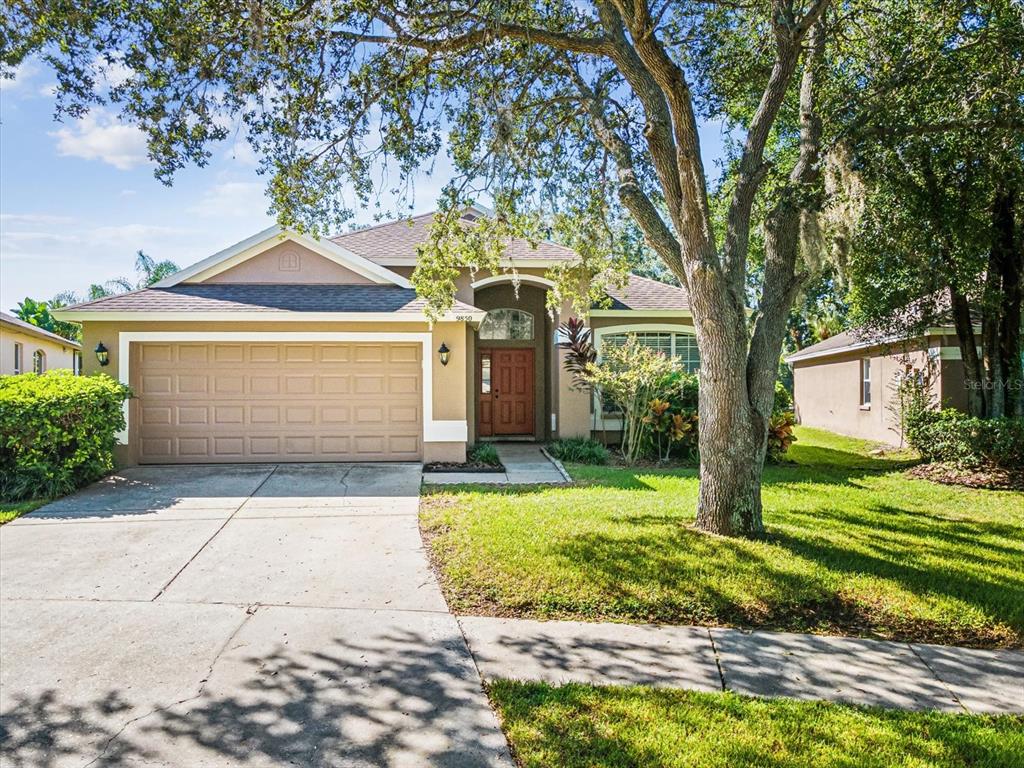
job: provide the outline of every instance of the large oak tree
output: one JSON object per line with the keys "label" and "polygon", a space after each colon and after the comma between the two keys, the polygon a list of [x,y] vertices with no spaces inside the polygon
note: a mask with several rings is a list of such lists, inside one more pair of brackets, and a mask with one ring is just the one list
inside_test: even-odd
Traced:
{"label": "large oak tree", "polygon": [[[583,255],[583,265],[560,274],[556,302],[570,297],[583,307],[622,269],[613,247],[614,219],[628,214],[665,265],[688,290],[701,355],[699,528],[725,535],[762,533],[760,482],[775,379],[787,314],[807,273],[800,260],[800,243],[819,205],[821,127],[815,99],[826,44],[828,0],[767,0],[753,3],[628,0],[598,0],[591,6],[569,0],[343,0],[315,2],[209,0],[121,2],[117,0],[12,2],[3,22],[3,57],[9,66],[37,53],[57,71],[59,110],[71,117],[107,100],[147,133],[158,177],[166,180],[187,163],[205,164],[213,145],[241,126],[267,173],[272,207],[282,223],[321,232],[345,219],[351,206],[338,191],[354,187],[359,203],[371,199],[383,162],[402,180],[444,149],[457,169],[431,242],[413,280],[436,312],[451,301],[458,266],[497,269],[500,237],[552,229]],[[748,256],[754,205],[770,168],[765,148],[780,138],[780,112],[789,109],[790,160],[764,205],[764,259],[751,303],[748,292]],[[700,116],[730,117],[739,147],[722,188],[710,179],[702,161],[698,122]],[[457,210],[483,188],[492,194],[499,215],[468,231],[455,224]],[[711,194],[724,195],[723,216],[714,215]]]}

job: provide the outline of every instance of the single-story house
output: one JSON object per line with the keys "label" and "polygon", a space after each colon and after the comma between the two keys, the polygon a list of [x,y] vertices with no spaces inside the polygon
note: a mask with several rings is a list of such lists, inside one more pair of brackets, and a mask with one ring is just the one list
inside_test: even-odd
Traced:
{"label": "single-story house", "polygon": [[63,368],[72,370],[76,373],[81,373],[81,345],[52,332],[48,331],[5,312],[0,312],[0,375],[12,375],[29,372],[42,373],[48,370]]}
{"label": "single-story house", "polygon": [[787,356],[785,361],[792,367],[795,416],[799,423],[859,438],[895,444],[902,438],[895,388],[902,376],[910,375],[927,375],[935,403],[944,407],[967,410],[967,396],[961,352],[954,327],[944,326],[927,329],[920,337],[885,341],[863,336],[856,331],[843,332]]}
{"label": "single-story house", "polygon": [[[104,371],[133,387],[119,459],[125,463],[303,461],[463,461],[467,445],[486,439],[547,439],[588,434],[602,424],[587,393],[574,388],[562,365],[564,351],[558,347],[558,325],[573,314],[568,304],[553,316],[545,308],[546,292],[553,286],[545,271],[578,257],[572,250],[551,242],[509,241],[499,275],[459,274],[455,304],[445,316],[431,325],[409,280],[434,214],[426,214],[320,240],[272,227],[192,265],[149,288],[57,310],[57,318],[82,323],[86,373]],[[629,332],[696,367],[698,360],[687,296],[682,289],[633,275],[624,289],[611,291],[609,306],[593,310],[588,320],[598,344],[617,343]],[[483,213],[470,208],[464,215],[470,221]]]}

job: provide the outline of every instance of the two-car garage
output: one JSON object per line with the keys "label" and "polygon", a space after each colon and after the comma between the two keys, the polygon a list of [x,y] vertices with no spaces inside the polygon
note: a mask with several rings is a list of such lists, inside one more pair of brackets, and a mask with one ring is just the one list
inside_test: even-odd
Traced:
{"label": "two-car garage", "polygon": [[148,342],[131,344],[131,384],[135,393],[129,420],[140,463],[328,461],[413,461],[422,459],[423,429],[422,345],[415,342]]}

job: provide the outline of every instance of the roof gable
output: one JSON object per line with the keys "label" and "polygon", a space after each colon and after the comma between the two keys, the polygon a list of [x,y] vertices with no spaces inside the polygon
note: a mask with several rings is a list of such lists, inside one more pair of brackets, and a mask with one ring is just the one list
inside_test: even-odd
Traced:
{"label": "roof gable", "polygon": [[[404,277],[329,240],[313,238],[275,225],[233,245],[156,283],[154,287],[167,288],[186,283],[202,283],[288,241],[292,241],[314,253],[337,264],[375,284],[390,284],[405,288],[411,288],[411,283]],[[280,283],[287,283],[288,279],[282,279]]]}

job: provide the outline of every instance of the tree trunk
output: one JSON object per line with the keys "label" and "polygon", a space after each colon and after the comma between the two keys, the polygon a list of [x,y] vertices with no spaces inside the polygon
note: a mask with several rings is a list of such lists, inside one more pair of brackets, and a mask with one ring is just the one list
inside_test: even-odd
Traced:
{"label": "tree trunk", "polygon": [[754,420],[749,400],[745,375],[747,351],[746,330],[739,339],[734,326],[727,322],[702,323],[697,333],[704,336],[700,347],[710,352],[701,359],[700,376],[699,422],[700,486],[696,524],[700,530],[727,536],[756,536],[764,533],[760,492],[760,478],[763,461],[762,440]]}
{"label": "tree trunk", "polygon": [[971,317],[968,301],[956,288],[950,285],[949,290],[953,320],[959,343],[964,370],[964,378],[967,391],[968,411],[970,415],[983,418],[987,415],[986,395],[984,388],[984,374],[980,357],[978,353],[973,321]]}
{"label": "tree trunk", "polygon": [[1021,274],[1024,269],[1024,247],[1017,242],[1016,219],[1017,190],[1011,187],[1001,189],[997,192],[993,213],[994,232],[991,265],[1000,286],[996,299],[1000,303],[999,312],[998,343],[995,356],[998,366],[998,382],[1001,388],[1001,407],[999,415],[1024,415],[1024,373],[1021,362],[1021,315],[1022,295]]}

